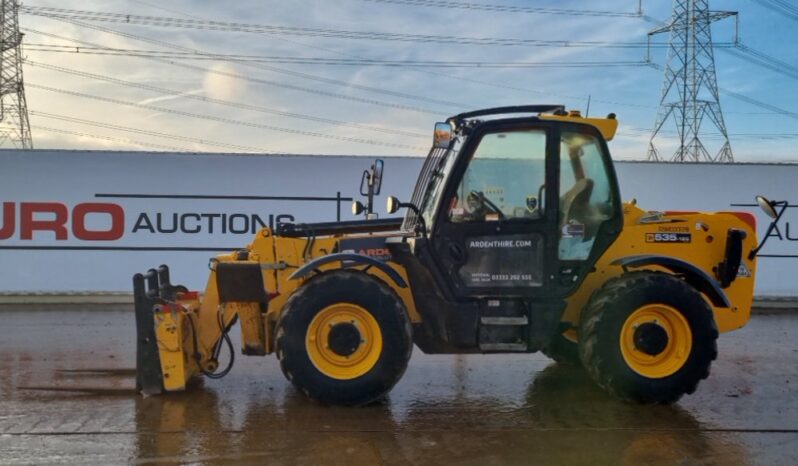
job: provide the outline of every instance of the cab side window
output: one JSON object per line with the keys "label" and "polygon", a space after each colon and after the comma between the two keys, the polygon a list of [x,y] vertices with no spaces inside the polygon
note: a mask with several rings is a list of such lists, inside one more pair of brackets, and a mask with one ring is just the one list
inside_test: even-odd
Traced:
{"label": "cab side window", "polygon": [[613,211],[613,203],[609,177],[604,162],[604,156],[601,144],[592,134],[573,131],[563,131],[561,135],[560,148],[560,164],[559,223],[560,229],[559,256],[561,260],[587,260],[597,233],[602,223],[611,218]]}
{"label": "cab side window", "polygon": [[490,133],[483,136],[470,161],[462,180],[448,206],[448,218],[453,223],[495,221],[518,219],[539,219],[542,215],[541,197],[545,183],[546,131],[538,129]]}

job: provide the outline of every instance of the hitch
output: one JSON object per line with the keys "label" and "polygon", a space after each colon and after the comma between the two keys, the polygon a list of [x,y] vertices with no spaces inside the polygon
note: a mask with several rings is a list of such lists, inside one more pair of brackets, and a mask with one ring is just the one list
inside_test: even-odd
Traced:
{"label": "hitch", "polygon": [[155,269],[151,269],[144,274],[136,274],[133,278],[137,339],[136,390],[145,395],[153,395],[169,391],[184,390],[189,380],[198,373],[209,374],[217,368],[216,359],[209,357],[212,353],[206,349],[203,353],[198,349],[196,325],[200,303],[199,292],[189,292],[185,286],[171,284],[168,266],[162,265]]}
{"label": "hitch", "polygon": [[[234,324],[240,321],[242,337],[241,346],[243,354],[264,355],[272,351],[271,336],[274,330],[274,322],[266,319],[269,297],[265,290],[261,264],[246,260],[223,260],[213,262],[211,276],[204,296],[183,286],[171,284],[169,269],[165,264],[133,277],[137,339],[136,390],[145,395],[184,390],[194,377],[203,376],[213,379],[224,377],[231,369],[235,360],[232,342],[228,334]],[[219,356],[224,345],[229,353],[229,363],[219,371]]]}
{"label": "hitch", "polygon": [[156,330],[155,315],[154,311],[157,307],[174,301],[178,290],[184,290],[185,288],[171,285],[168,266],[162,265],[155,269],[151,269],[144,274],[134,274],[133,280],[137,341],[136,380],[136,390],[146,395],[159,394],[163,391],[163,382]]}

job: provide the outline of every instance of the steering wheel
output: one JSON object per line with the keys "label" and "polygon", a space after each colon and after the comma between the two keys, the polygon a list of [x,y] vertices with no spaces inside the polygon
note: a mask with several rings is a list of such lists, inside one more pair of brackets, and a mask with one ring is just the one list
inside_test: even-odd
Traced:
{"label": "steering wheel", "polygon": [[561,228],[571,220],[576,220],[581,223],[585,223],[585,216],[588,210],[590,198],[594,184],[593,180],[589,178],[582,178],[576,182],[572,188],[560,198]]}
{"label": "steering wheel", "polygon": [[498,206],[497,206],[480,191],[472,190],[469,194],[468,199],[477,199],[480,203],[482,207],[487,207],[492,213],[496,213],[498,215],[499,219],[504,220],[506,217]]}

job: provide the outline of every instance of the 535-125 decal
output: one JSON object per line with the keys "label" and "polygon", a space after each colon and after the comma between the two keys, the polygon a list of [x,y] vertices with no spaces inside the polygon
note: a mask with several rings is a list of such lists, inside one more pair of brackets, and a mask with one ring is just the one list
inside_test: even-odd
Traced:
{"label": "535-125 decal", "polygon": [[646,233],[646,243],[691,243],[691,233]]}

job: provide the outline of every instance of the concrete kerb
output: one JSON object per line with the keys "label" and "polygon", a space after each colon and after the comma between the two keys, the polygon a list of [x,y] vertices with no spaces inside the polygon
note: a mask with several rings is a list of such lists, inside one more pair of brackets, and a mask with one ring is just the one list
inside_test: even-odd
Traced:
{"label": "concrete kerb", "polygon": [[81,292],[59,293],[32,292],[30,293],[6,293],[0,292],[0,305],[63,305],[67,304],[72,305],[91,305],[95,304],[104,305],[121,305],[128,304],[132,306],[133,302],[133,294],[128,292]]}

